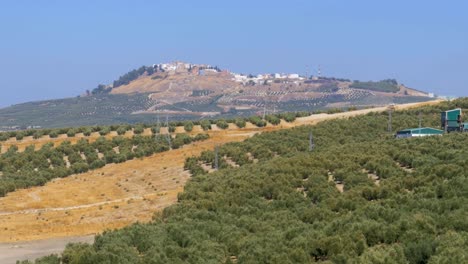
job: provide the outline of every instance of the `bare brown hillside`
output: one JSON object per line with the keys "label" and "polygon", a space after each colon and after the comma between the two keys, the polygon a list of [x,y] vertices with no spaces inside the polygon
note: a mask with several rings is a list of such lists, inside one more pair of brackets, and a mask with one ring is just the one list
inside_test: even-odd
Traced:
{"label": "bare brown hillside", "polygon": [[135,80],[112,89],[111,94],[124,94],[147,93],[152,102],[149,107],[142,109],[136,113],[152,113],[156,112],[174,114],[203,115],[216,115],[234,109],[240,111],[244,110],[260,111],[267,107],[269,111],[291,111],[338,107],[374,105],[383,105],[400,100],[417,100],[413,97],[427,97],[427,94],[401,85],[396,86],[394,92],[381,92],[373,90],[351,88],[352,81],[340,79],[329,78],[307,80],[301,77],[275,77],[271,75],[258,75],[262,77],[245,77],[245,81],[239,81],[240,76],[224,71],[201,74],[197,72],[186,70],[169,72],[157,72],[150,74],[143,74]]}
{"label": "bare brown hillside", "polygon": [[133,81],[127,85],[120,86],[112,90],[112,93],[116,94],[129,93],[154,93],[155,98],[161,97],[160,95],[165,95],[178,94],[183,97],[192,96],[192,90],[209,90],[216,93],[233,92],[240,85],[231,80],[230,74],[221,73],[202,76],[186,73],[176,73],[172,74],[164,73],[156,73],[149,76],[148,75],[142,76],[136,80]]}

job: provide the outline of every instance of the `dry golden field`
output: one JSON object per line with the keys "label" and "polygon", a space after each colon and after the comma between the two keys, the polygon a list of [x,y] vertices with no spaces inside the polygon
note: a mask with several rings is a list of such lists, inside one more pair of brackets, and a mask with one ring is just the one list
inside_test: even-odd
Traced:
{"label": "dry golden field", "polygon": [[[159,153],[143,159],[136,159],[119,164],[110,164],[100,169],[51,181],[44,186],[15,191],[0,199],[0,242],[24,241],[69,236],[78,236],[98,233],[108,229],[120,228],[135,222],[145,222],[151,220],[154,213],[159,211],[163,208],[177,202],[177,194],[183,190],[185,184],[191,175],[183,169],[184,162],[187,157],[200,154],[203,150],[212,149],[217,145],[235,141],[241,141],[257,133],[316,123],[324,120],[349,117],[364,114],[373,111],[385,111],[386,107],[376,108],[329,115],[323,114],[300,118],[290,124],[283,122],[277,126],[268,126],[264,128],[257,128],[250,125],[243,129],[239,129],[232,125],[226,130],[213,129],[208,140],[187,145],[180,149]],[[75,142],[82,136],[68,138],[63,137],[56,139],[43,138],[38,140],[25,139],[18,143],[13,140],[3,143],[2,150],[13,144],[17,145],[22,149],[29,145],[34,144],[38,147],[48,142],[59,144],[64,140]],[[398,105],[396,109],[411,108],[422,104]],[[200,128],[196,126],[192,134],[201,132]],[[95,140],[99,135],[92,135],[89,140]],[[424,104],[432,104],[437,102],[429,102]],[[178,128],[177,133],[184,129]],[[126,135],[131,137],[131,132]],[[116,136],[112,133],[109,137]]]}

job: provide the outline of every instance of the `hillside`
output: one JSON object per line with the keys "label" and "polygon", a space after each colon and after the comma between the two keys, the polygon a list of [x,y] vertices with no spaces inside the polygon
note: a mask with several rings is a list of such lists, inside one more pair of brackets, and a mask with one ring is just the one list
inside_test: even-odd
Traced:
{"label": "hillside", "polygon": [[[193,175],[177,198],[178,203],[155,215],[150,223],[134,225],[97,236],[93,245],[77,244],[68,245],[62,256],[66,263],[95,263],[111,259],[113,263],[465,263],[468,237],[466,224],[467,200],[466,160],[468,153],[464,147],[468,142],[467,134],[454,133],[442,136],[398,140],[387,134],[387,114],[372,112],[366,115],[322,122],[315,126],[304,126],[256,135],[242,142],[225,144],[219,148],[220,168],[217,172],[207,168],[214,163],[214,151],[210,150],[186,159],[185,166]],[[435,127],[439,124],[440,111],[457,107],[468,108],[468,101],[464,99],[432,106],[394,112],[393,124],[396,130],[412,126],[418,122],[418,114],[422,113],[425,125]],[[313,151],[309,151],[309,133],[314,134],[315,144]],[[45,263],[58,263],[58,256],[50,256]]]}
{"label": "hillside", "polygon": [[[149,221],[154,213],[175,202],[190,174],[184,168],[185,159],[228,142],[240,141],[259,133],[305,125],[338,118],[347,118],[372,112],[386,111],[386,107],[332,114],[320,114],[293,119],[287,118],[289,122],[283,120],[277,125],[270,124],[260,127],[248,122],[241,128],[242,123],[231,124],[224,130],[213,124],[211,129],[205,130],[199,125],[195,125],[189,135],[194,136],[200,133],[208,133],[209,138],[186,145],[180,148],[143,157],[137,157],[138,149],[128,147],[122,137],[133,140],[136,134],[139,143],[138,135],[139,125],[127,131],[120,136],[122,126],[111,127],[112,131],[100,137],[102,131],[75,135],[60,134],[55,139],[45,135],[41,138],[25,137],[21,140],[14,138],[1,142],[3,156],[0,154],[0,193],[6,197],[0,199],[0,242],[38,239],[99,233],[106,229],[122,227],[137,221]],[[68,175],[67,171],[76,168],[88,169],[87,172]],[[51,178],[51,167],[54,171],[65,172],[58,178]],[[146,137],[152,134],[152,129],[148,128],[141,132],[141,136]],[[178,127],[173,131],[177,134],[187,134],[183,127]],[[97,158],[103,160],[99,169],[92,165]],[[100,154],[94,156],[89,150],[89,146],[94,146]],[[411,104],[397,107],[403,109],[419,106]],[[168,131],[164,126],[160,131],[162,135],[167,135]],[[25,189],[14,189],[33,185],[39,185]],[[123,155],[128,156],[131,152],[135,153],[122,160]],[[147,141],[144,146],[154,145]],[[164,141],[159,145],[168,146]],[[56,157],[62,157],[62,163]],[[12,217],[17,221],[11,222]],[[21,170],[21,174],[16,173]]]}
{"label": "hillside", "polygon": [[[177,201],[177,193],[182,191],[182,186],[188,178],[182,167],[184,159],[193,155],[198,155],[204,150],[212,149],[216,145],[226,142],[241,140],[263,131],[269,131],[289,127],[315,123],[320,121],[338,118],[346,118],[361,114],[385,110],[385,108],[377,108],[329,115],[322,114],[299,118],[292,123],[282,123],[276,127],[269,124],[266,128],[258,128],[248,123],[246,128],[236,129],[233,125],[227,130],[214,129],[209,131],[210,139],[183,148],[179,150],[154,155],[143,160],[132,160],[119,164],[108,164],[103,168],[57,180],[43,186],[14,192],[1,199],[1,211],[11,213],[0,215],[0,226],[3,231],[1,240],[8,241],[43,238],[68,235],[79,235],[99,232],[107,228],[113,228],[122,227],[136,221],[149,221],[153,212],[157,211],[166,206]],[[24,138],[20,146],[20,151],[28,144],[42,145],[47,139],[34,139]],[[403,127],[408,126],[415,122],[417,110],[407,113],[407,123]],[[431,115],[425,110],[424,120],[435,120],[436,127],[438,114]],[[196,125],[193,130],[194,134],[204,131]],[[9,140],[1,145],[15,144],[15,140]],[[77,135],[78,138],[70,138],[71,142],[75,142],[84,135]],[[64,138],[60,135],[56,143],[63,142]],[[10,221],[11,217],[18,219],[14,223]],[[177,127],[176,131],[180,133],[184,130]],[[95,135],[91,135],[94,140],[98,139]],[[221,160],[220,166],[226,166]],[[151,133],[145,130],[144,135]],[[117,136],[112,132],[109,136]],[[126,132],[125,136],[133,136]],[[438,113],[437,109],[432,113]],[[441,106],[444,108],[452,106]],[[107,190],[102,191],[101,187]],[[410,105],[405,107],[415,107]],[[157,188],[156,192],[153,187]]]}
{"label": "hillside", "polygon": [[377,82],[361,82],[342,79],[318,77],[303,77],[296,74],[280,74],[242,75],[206,65],[199,65],[176,62],[171,64],[161,64],[142,67],[125,74],[109,85],[101,85],[79,97],[18,104],[0,110],[0,130],[24,129],[28,127],[61,127],[86,125],[149,122],[154,122],[157,116],[169,116],[171,120],[201,119],[215,117],[250,116],[256,114],[301,111],[311,112],[335,108],[363,108],[371,106],[387,105],[391,103],[406,103],[433,100],[427,94],[404,86],[393,80],[385,80]]}

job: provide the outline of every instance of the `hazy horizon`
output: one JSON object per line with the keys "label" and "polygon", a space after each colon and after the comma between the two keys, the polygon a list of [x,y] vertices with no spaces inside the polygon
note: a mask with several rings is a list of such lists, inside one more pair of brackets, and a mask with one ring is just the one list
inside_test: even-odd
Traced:
{"label": "hazy horizon", "polygon": [[213,1],[199,1],[195,3],[148,1],[51,2],[22,1],[3,4],[0,17],[0,32],[4,38],[0,44],[0,69],[2,73],[0,107],[31,101],[77,96],[101,83],[110,83],[124,73],[139,66],[176,60],[217,65],[235,72],[247,73],[290,72],[305,74],[307,66],[312,73],[320,64],[324,76],[364,80],[376,80],[393,78],[410,87],[438,94],[458,96],[466,95],[465,80],[468,56],[468,18],[464,14],[468,4],[463,1],[452,1],[450,5],[437,1],[394,1],[387,3],[371,1],[287,1],[239,1],[228,3]]}

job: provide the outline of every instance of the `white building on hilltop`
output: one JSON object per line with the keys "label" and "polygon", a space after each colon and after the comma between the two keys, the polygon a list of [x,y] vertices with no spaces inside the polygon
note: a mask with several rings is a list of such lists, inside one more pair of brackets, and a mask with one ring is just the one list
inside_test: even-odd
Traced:
{"label": "white building on hilltop", "polygon": [[286,78],[286,75],[283,75],[279,73],[275,73],[274,76],[275,79],[282,79]]}

